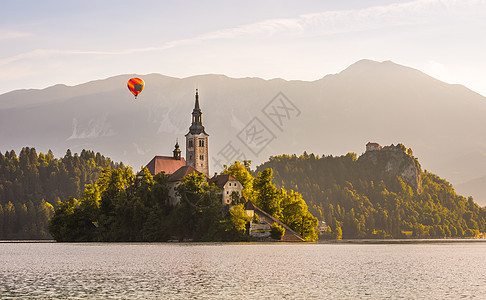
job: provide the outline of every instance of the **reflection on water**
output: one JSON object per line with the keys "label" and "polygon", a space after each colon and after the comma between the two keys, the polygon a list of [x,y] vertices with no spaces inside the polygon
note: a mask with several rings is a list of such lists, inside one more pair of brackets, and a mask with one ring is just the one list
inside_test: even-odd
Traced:
{"label": "reflection on water", "polygon": [[475,296],[480,299],[486,295],[486,243],[467,242],[463,243],[373,244],[149,244],[104,244],[20,243],[0,243],[0,297],[5,298],[162,298],[166,299],[195,298],[220,299],[291,298],[309,299],[378,298],[421,298],[430,299],[457,298]]}

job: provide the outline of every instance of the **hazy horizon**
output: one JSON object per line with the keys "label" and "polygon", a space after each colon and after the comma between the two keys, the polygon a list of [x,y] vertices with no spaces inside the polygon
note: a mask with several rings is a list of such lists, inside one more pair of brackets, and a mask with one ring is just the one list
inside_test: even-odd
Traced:
{"label": "hazy horizon", "polygon": [[308,1],[304,2],[290,1],[248,1],[230,4],[217,1],[201,3],[193,1],[183,2],[164,2],[152,1],[133,4],[127,1],[79,2],[52,1],[48,3],[33,1],[4,3],[1,14],[0,49],[0,94],[19,89],[41,89],[57,84],[75,85],[120,74],[147,74],[156,73],[181,78],[202,74],[223,74],[234,78],[255,77],[266,79],[277,78],[308,81],[318,80],[327,74],[334,74],[363,58],[379,61],[389,60],[418,69],[444,82],[463,85],[486,96],[486,62],[482,59],[486,44],[480,37],[481,31],[486,25],[486,1],[419,0],[413,1],[374,0],[370,1]]}

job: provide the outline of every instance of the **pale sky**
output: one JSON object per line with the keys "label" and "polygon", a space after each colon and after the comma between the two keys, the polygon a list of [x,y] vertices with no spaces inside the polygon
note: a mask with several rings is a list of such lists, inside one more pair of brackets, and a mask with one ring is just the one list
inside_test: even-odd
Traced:
{"label": "pale sky", "polygon": [[122,74],[142,74],[157,73],[177,77],[185,77],[202,74],[224,74],[231,77],[283,78],[289,80],[317,80],[328,74],[338,73],[360,59],[388,60],[418,69],[445,82],[462,84],[482,95],[486,95],[486,0],[428,0],[406,1],[383,0],[323,1],[126,1],[119,0],[113,1],[23,1],[2,1],[0,12],[0,94],[17,89],[44,88],[58,83],[73,85]]}

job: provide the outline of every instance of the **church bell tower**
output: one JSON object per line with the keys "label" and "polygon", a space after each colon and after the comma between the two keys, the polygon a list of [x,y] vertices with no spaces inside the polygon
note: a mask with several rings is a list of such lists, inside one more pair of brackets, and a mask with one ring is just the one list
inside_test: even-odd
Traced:
{"label": "church bell tower", "polygon": [[194,168],[198,171],[204,174],[209,178],[209,168],[208,145],[208,135],[205,131],[202,121],[202,112],[199,105],[199,98],[198,91],[196,88],[195,101],[195,106],[192,113],[192,123],[189,129],[189,132],[185,135],[186,139],[186,164]]}

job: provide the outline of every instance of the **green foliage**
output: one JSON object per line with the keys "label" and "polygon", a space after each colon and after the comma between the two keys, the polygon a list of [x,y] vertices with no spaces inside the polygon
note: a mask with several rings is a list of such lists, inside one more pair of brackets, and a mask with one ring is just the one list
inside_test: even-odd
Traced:
{"label": "green foliage", "polygon": [[[421,172],[421,191],[416,190],[399,176],[390,175],[382,170],[388,161],[378,161],[375,165],[356,158],[356,154],[349,154],[339,157],[327,156],[319,157],[312,155],[293,156],[285,155],[271,157],[269,161],[257,167],[257,171],[272,168],[277,187],[290,187],[300,194],[310,208],[310,212],[326,222],[330,231],[323,234],[323,238],[396,238],[404,238],[406,232],[412,232],[412,237],[423,238],[461,237],[474,236],[486,231],[486,210],[478,206],[471,197],[467,199],[456,194],[450,183],[429,172]],[[287,202],[283,200],[284,207],[282,214],[286,224],[299,222],[287,219],[285,206]],[[419,163],[411,156],[409,162],[419,169]],[[299,204],[291,205],[288,209],[298,210]],[[399,149],[406,149],[402,144]]]}
{"label": "green foliage", "polygon": [[255,180],[254,187],[255,196],[254,194],[255,204],[263,210],[278,219],[282,219],[282,209],[281,204],[282,200],[282,196],[275,185],[272,182],[273,176],[273,172],[271,168],[268,168],[259,173]]}
{"label": "green foliage", "polygon": [[253,191],[254,177],[251,175],[250,170],[251,161],[244,161],[243,164],[238,161],[234,161],[236,162],[229,167],[225,165],[225,169],[223,170],[222,174],[230,174],[234,176],[243,186],[242,194],[246,199],[253,200]]}
{"label": "green foliage", "polygon": [[15,151],[7,151],[4,155],[0,152],[0,239],[46,239],[51,238],[47,231],[47,224],[54,212],[54,206],[62,199],[66,199],[70,197],[81,198],[85,185],[94,184],[104,168],[116,168],[122,166],[114,163],[100,154],[91,151],[83,150],[80,155],[71,153],[68,149],[64,157],[56,159],[51,151],[46,154],[37,154],[35,148],[24,147],[17,158]]}
{"label": "green foliage", "polygon": [[[319,221],[309,211],[306,203],[300,194],[291,190],[288,192],[283,188],[278,188],[273,182],[273,171],[271,168],[265,169],[258,173],[255,179],[248,170],[249,164],[245,162],[245,167],[238,161],[229,167],[226,167],[225,172],[232,175],[236,178],[245,182],[244,186],[251,186],[252,188],[246,191],[246,196],[253,201],[260,208],[285,224],[293,230],[304,237],[304,240],[313,241],[318,239],[316,228]],[[259,218],[256,214],[254,218]],[[255,219],[254,223],[259,223]]]}
{"label": "green foliage", "polygon": [[217,195],[217,191],[215,187],[210,187],[206,180],[205,176],[201,173],[197,174],[193,173],[186,176],[177,188],[178,193],[181,195],[181,205],[177,207],[176,213],[180,216],[177,233],[179,239],[187,239],[203,241],[213,241],[222,240],[224,236],[223,215],[223,207],[220,199]]}
{"label": "green foliage", "polygon": [[285,233],[285,228],[277,223],[275,221],[270,227],[270,231],[271,235],[270,235],[272,239],[280,240]]}
{"label": "green foliage", "polygon": [[334,232],[333,238],[337,240],[341,240],[342,238],[342,231],[341,227],[337,227]]}
{"label": "green foliage", "polygon": [[175,207],[168,205],[169,197],[169,187],[168,176],[162,173],[153,177],[145,168],[135,177],[130,167],[115,169],[105,169],[97,182],[93,185],[88,185],[80,200],[71,198],[59,203],[54,215],[49,224],[49,230],[52,236],[58,241],[166,241],[170,239],[202,241],[236,241],[247,240],[245,233],[250,217],[246,215],[242,204],[235,206],[229,211],[221,205],[221,201],[215,188],[209,186],[203,174],[191,174],[183,178],[177,188],[177,192],[181,197],[181,202]]}
{"label": "green foliage", "polygon": [[229,212],[230,216],[228,220],[226,220],[226,227],[225,231],[229,232],[231,236],[236,237],[241,240],[247,239],[246,233],[247,229],[247,224],[253,219],[246,213],[244,208],[244,204],[239,204],[232,207]]}

